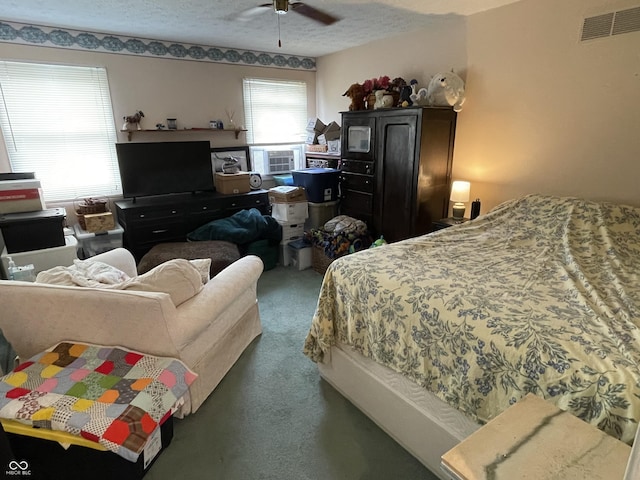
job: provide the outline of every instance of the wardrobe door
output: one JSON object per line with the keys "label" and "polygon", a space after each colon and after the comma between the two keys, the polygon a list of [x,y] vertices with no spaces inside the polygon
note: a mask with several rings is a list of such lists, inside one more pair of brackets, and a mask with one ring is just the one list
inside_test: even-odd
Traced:
{"label": "wardrobe door", "polygon": [[376,185],[374,226],[377,232],[383,235],[387,241],[397,241],[413,236],[413,226],[415,214],[416,182],[417,172],[416,167],[418,111],[414,110],[406,113],[400,112],[381,115],[378,120],[377,129],[377,149],[378,169],[376,173]]}

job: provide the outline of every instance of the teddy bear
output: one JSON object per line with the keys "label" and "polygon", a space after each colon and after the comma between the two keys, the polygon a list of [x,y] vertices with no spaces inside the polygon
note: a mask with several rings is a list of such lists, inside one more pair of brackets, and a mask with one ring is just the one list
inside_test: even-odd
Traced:
{"label": "teddy bear", "polygon": [[454,112],[460,112],[465,99],[465,88],[464,81],[456,74],[452,71],[447,73],[437,73],[430,81],[427,90],[427,98],[429,105],[436,106],[453,106]]}
{"label": "teddy bear", "polygon": [[364,89],[362,85],[357,83],[353,83],[342,96],[346,96],[351,99],[351,103],[349,106],[349,111],[365,110],[364,97]]}

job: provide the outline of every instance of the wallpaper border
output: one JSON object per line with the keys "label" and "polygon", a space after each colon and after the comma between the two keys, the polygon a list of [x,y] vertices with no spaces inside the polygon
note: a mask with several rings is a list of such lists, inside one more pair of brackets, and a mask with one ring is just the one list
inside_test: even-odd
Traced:
{"label": "wallpaper border", "polygon": [[0,20],[0,42],[106,53],[203,62],[232,64],[312,71],[316,70],[315,58],[276,54],[264,52],[225,48],[130,37],[60,28],[8,22]]}

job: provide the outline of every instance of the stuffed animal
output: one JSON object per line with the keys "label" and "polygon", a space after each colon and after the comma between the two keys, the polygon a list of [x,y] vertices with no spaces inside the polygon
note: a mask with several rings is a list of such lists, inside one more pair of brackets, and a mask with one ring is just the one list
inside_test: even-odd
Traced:
{"label": "stuffed animal", "polygon": [[393,96],[389,94],[384,90],[376,90],[374,93],[375,98],[374,109],[383,108],[391,108],[393,105]]}
{"label": "stuffed animal", "polygon": [[465,88],[464,81],[458,75],[453,72],[447,73],[437,73],[431,80],[427,89],[427,96],[429,105],[436,106],[453,106],[454,112],[460,112],[465,99]]}
{"label": "stuffed animal", "polygon": [[364,98],[364,90],[363,86],[357,83],[353,83],[348,89],[342,96],[346,96],[351,99],[351,103],[349,106],[349,111],[363,110],[365,109]]}

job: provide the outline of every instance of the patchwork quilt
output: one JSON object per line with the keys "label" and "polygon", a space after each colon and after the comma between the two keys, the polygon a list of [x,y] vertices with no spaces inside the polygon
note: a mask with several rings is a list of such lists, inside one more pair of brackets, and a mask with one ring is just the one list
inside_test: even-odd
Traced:
{"label": "patchwork quilt", "polygon": [[640,416],[640,208],[541,195],[531,195],[504,203],[491,212],[459,226],[339,258],[331,264],[323,280],[316,311],[303,350],[314,362],[324,361],[332,345],[348,345],[361,354],[408,377],[478,423],[485,423],[531,392],[625,442],[632,443]]}
{"label": "patchwork quilt", "polygon": [[172,414],[172,409],[198,376],[177,359],[152,356],[120,348],[76,343],[64,342],[31,358],[0,379],[0,418],[18,421],[31,426],[65,432],[97,442],[107,449],[133,462],[137,460],[152,432]]}

